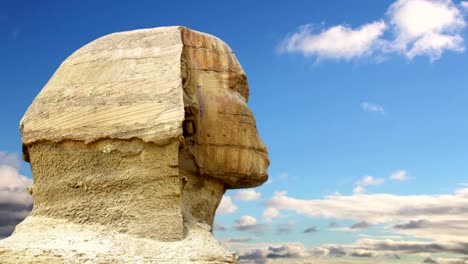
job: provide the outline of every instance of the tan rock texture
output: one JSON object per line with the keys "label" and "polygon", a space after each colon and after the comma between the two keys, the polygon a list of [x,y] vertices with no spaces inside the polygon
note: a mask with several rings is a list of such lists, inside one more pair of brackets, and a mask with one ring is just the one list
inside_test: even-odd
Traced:
{"label": "tan rock texture", "polygon": [[231,49],[221,40],[213,36],[181,27],[163,27],[110,34],[98,39],[79,49],[64,61],[28,109],[20,124],[23,141],[23,158],[31,164],[34,183],[29,189],[34,201],[33,211],[16,229],[12,236],[0,242],[0,263],[237,263],[237,257],[220,246],[211,233],[216,209],[226,189],[254,187],[266,181],[269,162],[267,150],[258,134],[254,117],[247,105],[249,91],[246,75]]}

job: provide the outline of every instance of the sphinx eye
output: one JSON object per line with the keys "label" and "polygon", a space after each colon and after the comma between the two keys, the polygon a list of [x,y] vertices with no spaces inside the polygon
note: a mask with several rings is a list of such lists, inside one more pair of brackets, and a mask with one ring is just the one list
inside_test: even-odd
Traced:
{"label": "sphinx eye", "polygon": [[184,137],[188,137],[192,136],[195,132],[195,128],[193,120],[185,120],[183,123],[183,135]]}

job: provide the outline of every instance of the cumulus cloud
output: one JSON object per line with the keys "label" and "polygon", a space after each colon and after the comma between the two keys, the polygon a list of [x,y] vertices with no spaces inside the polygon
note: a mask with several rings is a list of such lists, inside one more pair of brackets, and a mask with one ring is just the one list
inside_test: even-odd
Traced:
{"label": "cumulus cloud", "polygon": [[432,61],[439,59],[445,51],[463,52],[464,48],[461,32],[465,27],[466,23],[460,10],[468,6],[467,2],[461,2],[458,7],[450,0],[398,0],[389,7],[385,18],[374,22],[367,23],[354,29],[346,25],[338,25],[326,28],[319,32],[313,30],[313,26],[309,24],[301,27],[298,32],[288,35],[280,46],[281,51],[289,53],[298,53],[308,56],[314,56],[319,59],[340,59],[349,60],[373,55],[378,56],[394,53],[401,54],[410,59],[419,56],[428,56]]}
{"label": "cumulus cloud", "polygon": [[[387,194],[357,194],[348,196],[340,195],[334,195],[316,200],[308,200],[298,199],[288,196],[286,192],[276,192],[272,198],[267,201],[266,206],[282,211],[291,211],[314,218],[321,217],[334,219],[353,220],[370,224],[387,226],[391,232],[434,241],[436,243],[460,245],[468,242],[468,194],[468,187],[450,194],[432,195],[413,195],[403,196]],[[454,247],[441,247],[446,249]]]}
{"label": "cumulus cloud", "polygon": [[239,190],[241,191],[237,191],[233,196],[234,198],[245,201],[250,201],[259,200],[261,197],[261,193],[257,192],[254,190]]}
{"label": "cumulus cloud", "polygon": [[430,253],[449,253],[468,254],[468,243],[436,242],[407,241],[381,240],[375,240],[370,239],[356,242],[356,247],[367,248],[371,250],[377,251],[398,252],[409,254]]}
{"label": "cumulus cloud", "polygon": [[404,181],[408,180],[408,176],[406,171],[404,170],[398,170],[400,171],[395,171],[395,172],[391,174],[389,178],[392,180],[400,181]]}
{"label": "cumulus cloud", "polygon": [[286,259],[304,258],[310,255],[304,245],[297,243],[292,244],[276,245],[266,245],[260,246],[253,248],[243,249],[238,252],[239,258],[240,256],[241,263],[253,263],[257,264],[268,263],[269,260],[277,259],[282,261]]}
{"label": "cumulus cloud", "polygon": [[21,162],[17,155],[15,153],[11,153],[1,152],[0,150],[0,165],[4,165],[17,169],[19,169],[21,165]]}
{"label": "cumulus cloud", "polygon": [[361,106],[362,110],[366,111],[367,112],[373,112],[383,114],[385,113],[384,108],[382,106],[375,103],[369,102],[362,102],[360,106]]}
{"label": "cumulus cloud", "polygon": [[231,214],[237,211],[238,207],[234,204],[231,197],[229,196],[224,195],[217,209],[217,213],[222,214]]}
{"label": "cumulus cloud", "polygon": [[279,211],[275,208],[269,207],[265,209],[263,213],[263,217],[264,217],[266,221],[271,221],[271,220],[279,215]]}
{"label": "cumulus cloud", "polygon": [[285,191],[275,193],[273,197],[267,201],[267,206],[273,208],[280,210],[288,210],[313,217],[322,216],[327,218],[342,219],[350,219],[370,222],[371,223],[381,223],[396,220],[406,219],[411,220],[415,218],[424,219],[429,217],[433,219],[445,219],[448,214],[452,216],[458,215],[465,216],[468,212],[468,196],[465,192],[468,188],[466,188],[450,194],[436,195],[413,195],[403,196],[388,194],[367,194],[346,196],[344,195],[334,195],[328,196],[324,199],[314,200],[305,200],[289,197]]}
{"label": "cumulus cloud", "polygon": [[304,249],[305,249],[303,245],[299,244],[289,244],[291,245],[287,245],[277,246],[278,247],[272,246],[268,247],[269,252],[268,253],[267,258],[293,258],[304,257],[308,255],[305,251]]}
{"label": "cumulus cloud", "polygon": [[443,52],[447,50],[457,51],[459,52],[464,50],[462,38],[460,32],[465,26],[465,22],[461,13],[451,0],[400,0],[391,5],[388,12],[396,37],[392,44],[394,49],[401,52],[410,58],[422,55],[427,55],[433,60],[440,58]]}
{"label": "cumulus cloud", "polygon": [[468,9],[468,1],[464,1],[460,2],[461,7],[466,10]]}
{"label": "cumulus cloud", "polygon": [[[253,244],[249,247],[237,250],[241,263],[263,264],[264,263],[316,263],[323,264],[327,263],[340,264],[354,264],[363,262],[354,258],[374,258],[371,263],[389,263],[382,258],[397,260],[401,259],[400,254],[407,254],[430,255],[445,252],[457,253],[464,252],[462,248],[464,245],[459,246],[440,243],[440,244],[416,241],[399,241],[387,240],[383,241],[367,239],[368,240],[360,240],[352,244],[346,245],[337,245],[331,244],[308,248],[299,243],[287,243],[282,245],[260,244]],[[433,259],[427,256],[438,263],[449,264],[466,264],[467,258],[460,257],[456,258],[452,253],[453,258],[441,258]],[[423,262],[426,260],[421,257],[420,262],[414,262],[410,261],[407,263],[433,263],[431,262]],[[377,257],[381,260],[376,259]]]}
{"label": "cumulus cloud", "polygon": [[386,28],[386,24],[382,20],[364,25],[356,29],[346,26],[341,25],[332,27],[321,32],[315,33],[312,25],[308,25],[302,26],[299,32],[293,34],[286,39],[281,46],[279,50],[290,53],[300,53],[306,56],[315,56],[320,59],[343,59],[348,60],[364,56],[371,55],[378,44],[379,37],[383,34]]}
{"label": "cumulus cloud", "polygon": [[8,236],[12,233],[16,225],[26,217],[32,208],[32,199],[27,191],[27,187],[32,184],[32,180],[24,176],[19,173],[20,162],[18,158],[15,154],[9,154],[4,152],[0,152],[0,238]]}
{"label": "cumulus cloud", "polygon": [[355,243],[347,245],[338,245],[332,244],[319,246],[313,249],[315,255],[340,257],[347,256],[375,257],[380,256],[388,256],[391,254],[426,254],[437,253],[468,254],[468,243],[461,243],[445,242],[441,241],[437,242],[432,242],[392,240],[388,239],[384,240],[374,239],[363,239],[355,242]]}
{"label": "cumulus cloud", "polygon": [[268,248],[252,248],[244,250],[238,252],[239,258],[242,262],[243,263],[247,264],[251,263],[256,264],[262,264],[267,263],[268,260],[266,256],[268,255]]}
{"label": "cumulus cloud", "polygon": [[356,194],[361,194],[365,192],[365,188],[369,186],[378,186],[382,185],[385,181],[385,179],[381,178],[375,178],[371,176],[365,176],[362,178],[357,182],[353,191]]}
{"label": "cumulus cloud", "polygon": [[[424,258],[429,258],[442,264],[466,264],[468,261],[468,257],[456,257],[457,253],[464,252],[462,248],[467,245],[461,245],[457,246],[446,243],[433,243],[417,241],[403,241],[362,239],[352,244],[344,245],[327,244],[315,247],[307,247],[299,243],[288,243],[273,245],[268,243],[258,244],[246,244],[237,250],[240,259],[240,263],[249,264],[282,263],[290,263],[343,264],[357,264],[363,261],[355,258],[373,258],[370,263],[381,264],[388,263],[389,258],[393,261],[401,259],[400,254],[416,254],[412,261],[407,261],[412,264],[421,263],[427,263]],[[444,252],[456,253],[445,255],[450,257],[433,259],[427,256]],[[416,261],[419,257],[419,262]]]}
{"label": "cumulus cloud", "polygon": [[246,215],[241,217],[235,221],[234,228],[239,231],[246,231],[254,233],[263,233],[266,225],[258,223],[256,218],[248,215]]}
{"label": "cumulus cloud", "polygon": [[254,217],[246,215],[247,216],[243,216],[237,220],[236,221],[236,229],[241,230],[246,230],[253,226],[255,226],[257,225],[257,221]]}

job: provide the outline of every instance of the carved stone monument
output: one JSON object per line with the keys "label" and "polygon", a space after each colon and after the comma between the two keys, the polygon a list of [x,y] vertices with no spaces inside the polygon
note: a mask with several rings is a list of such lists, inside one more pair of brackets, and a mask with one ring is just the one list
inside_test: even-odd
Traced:
{"label": "carved stone monument", "polygon": [[237,263],[237,257],[220,246],[211,233],[216,209],[226,189],[254,187],[266,181],[269,162],[267,151],[257,132],[254,116],[247,106],[249,90],[245,73],[232,51],[224,42],[213,36],[181,27],[164,27],[111,34],[98,39],[79,49],[64,61],[30,106],[21,122],[23,157],[31,166],[34,183],[29,189],[34,201],[34,207],[31,213],[16,229],[12,236],[0,242],[0,263]]}

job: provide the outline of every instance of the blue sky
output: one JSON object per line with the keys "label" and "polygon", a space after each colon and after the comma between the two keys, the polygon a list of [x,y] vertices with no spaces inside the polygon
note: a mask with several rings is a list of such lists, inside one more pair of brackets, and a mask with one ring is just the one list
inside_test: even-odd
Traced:
{"label": "blue sky", "polygon": [[[78,48],[99,37],[113,32],[170,25],[181,25],[218,36],[232,48],[247,73],[250,89],[249,105],[256,117],[258,130],[270,152],[270,182],[250,191],[228,191],[217,214],[215,236],[231,249],[238,251],[245,263],[379,263],[420,263],[433,260],[439,263],[468,263],[468,217],[468,121],[467,36],[468,2],[445,0],[346,0],[323,1],[136,1],[1,1],[0,6],[0,82],[2,86],[0,100],[0,119],[2,126],[0,145],[0,164],[14,168],[19,176],[31,177],[28,164],[19,165],[16,157],[22,153],[18,124],[26,109],[63,60]],[[440,245],[437,250],[430,250],[430,243]]]}

